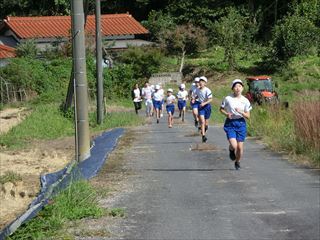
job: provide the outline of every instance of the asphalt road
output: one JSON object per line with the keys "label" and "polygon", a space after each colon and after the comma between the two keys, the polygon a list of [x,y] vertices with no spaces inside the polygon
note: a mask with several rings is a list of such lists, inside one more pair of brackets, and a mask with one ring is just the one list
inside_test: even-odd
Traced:
{"label": "asphalt road", "polygon": [[319,169],[307,169],[296,166],[290,163],[279,154],[270,151],[262,144],[252,139],[248,139],[245,144],[244,158],[241,164],[242,169],[238,171],[234,169],[233,162],[229,160],[225,135],[221,126],[210,126],[208,132],[208,143],[203,144],[192,123],[190,114],[184,124],[175,124],[171,130],[167,126],[165,117],[157,125],[153,119],[152,124],[134,129],[137,139],[127,151],[126,156],[129,160],[128,166],[135,172],[132,189],[115,204],[126,209],[126,217],[122,223],[123,239],[250,239],[254,240],[265,239],[320,239],[320,196]]}

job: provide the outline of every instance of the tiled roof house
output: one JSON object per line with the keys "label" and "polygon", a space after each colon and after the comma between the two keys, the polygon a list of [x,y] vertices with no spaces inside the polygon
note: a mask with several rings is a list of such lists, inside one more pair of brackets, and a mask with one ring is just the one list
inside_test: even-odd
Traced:
{"label": "tiled roof house", "polygon": [[[0,41],[5,40],[7,45],[14,47],[18,44],[26,41],[29,39],[34,39],[39,49],[44,49],[54,42],[61,41],[66,41],[70,38],[71,30],[71,16],[41,16],[39,17],[6,17],[0,27]],[[105,40],[116,41],[112,48],[125,48],[128,44],[133,43],[132,45],[137,44],[150,43],[141,39],[145,38],[148,34],[148,30],[146,29],[129,14],[107,14],[101,16],[102,39]],[[95,34],[95,16],[90,14],[87,18],[87,22],[85,28],[87,34]]]}
{"label": "tiled roof house", "polygon": [[7,64],[9,58],[14,58],[16,56],[15,49],[7,46],[5,45],[0,44],[0,66],[3,66]]}

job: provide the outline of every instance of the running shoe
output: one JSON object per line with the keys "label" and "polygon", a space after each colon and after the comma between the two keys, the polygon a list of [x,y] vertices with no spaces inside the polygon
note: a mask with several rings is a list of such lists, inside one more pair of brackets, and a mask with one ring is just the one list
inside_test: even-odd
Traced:
{"label": "running shoe", "polygon": [[207,137],[206,136],[202,136],[202,141],[203,143],[207,142]]}
{"label": "running shoe", "polygon": [[198,121],[196,119],[194,122],[195,127],[197,128],[198,126]]}
{"label": "running shoe", "polygon": [[240,162],[236,161],[235,164],[235,168],[236,170],[240,170],[241,166],[240,168]]}
{"label": "running shoe", "polygon": [[229,158],[233,161],[236,159],[235,150],[231,150],[229,147]]}
{"label": "running shoe", "polygon": [[159,119],[157,119],[157,125],[159,123]]}

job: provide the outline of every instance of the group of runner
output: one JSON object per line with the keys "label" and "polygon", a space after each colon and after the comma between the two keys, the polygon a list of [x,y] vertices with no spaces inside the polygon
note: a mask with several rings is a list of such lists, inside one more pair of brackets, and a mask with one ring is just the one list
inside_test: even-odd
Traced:
{"label": "group of runner", "polygon": [[[185,110],[186,112],[187,101],[190,100],[190,106],[191,106],[194,119],[194,125],[200,131],[203,144],[207,141],[206,133],[208,130],[211,113],[212,92],[206,85],[208,81],[205,76],[195,78],[189,91],[186,91],[186,87],[185,84],[180,84],[177,94],[175,96],[172,88],[167,89],[165,98],[164,91],[160,84],[153,86],[148,83],[140,90],[137,84],[132,92],[133,101],[137,115],[140,108],[141,110],[141,102],[144,98],[146,109],[146,116],[150,117],[154,115],[156,118],[156,122],[159,123],[160,119],[163,115],[164,104],[165,105],[168,118],[168,127],[173,128],[173,117],[175,109],[175,104],[177,103],[179,111],[179,117],[184,122]],[[243,153],[243,142],[245,141],[246,133],[246,123],[245,119],[249,119],[251,107],[249,100],[242,95],[243,87],[243,82],[239,79],[234,79],[231,85],[232,93],[224,98],[220,107],[220,112],[226,116],[224,128],[229,144],[229,158],[234,161],[235,168],[240,170],[240,163]]]}

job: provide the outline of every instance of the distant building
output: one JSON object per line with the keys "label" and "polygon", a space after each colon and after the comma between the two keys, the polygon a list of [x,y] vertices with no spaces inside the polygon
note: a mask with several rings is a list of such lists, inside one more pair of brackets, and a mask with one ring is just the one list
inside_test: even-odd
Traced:
{"label": "distant building", "polygon": [[4,45],[3,46],[0,42],[0,67],[5,66],[8,62],[10,58],[14,58],[16,56],[15,49],[11,47]]}
{"label": "distant building", "polygon": [[[68,41],[71,37],[71,16],[41,16],[39,17],[6,17],[0,26],[0,43],[2,42],[11,47],[15,47],[19,44],[32,39],[35,41],[36,45],[39,50],[44,50]],[[107,14],[105,15],[101,15],[101,24],[102,38],[103,42],[108,41],[107,47],[113,49],[123,49],[128,47],[128,45],[136,46],[147,45],[152,43],[145,40],[150,32],[145,28],[129,14]],[[86,35],[95,35],[95,15],[88,15],[85,27]]]}

